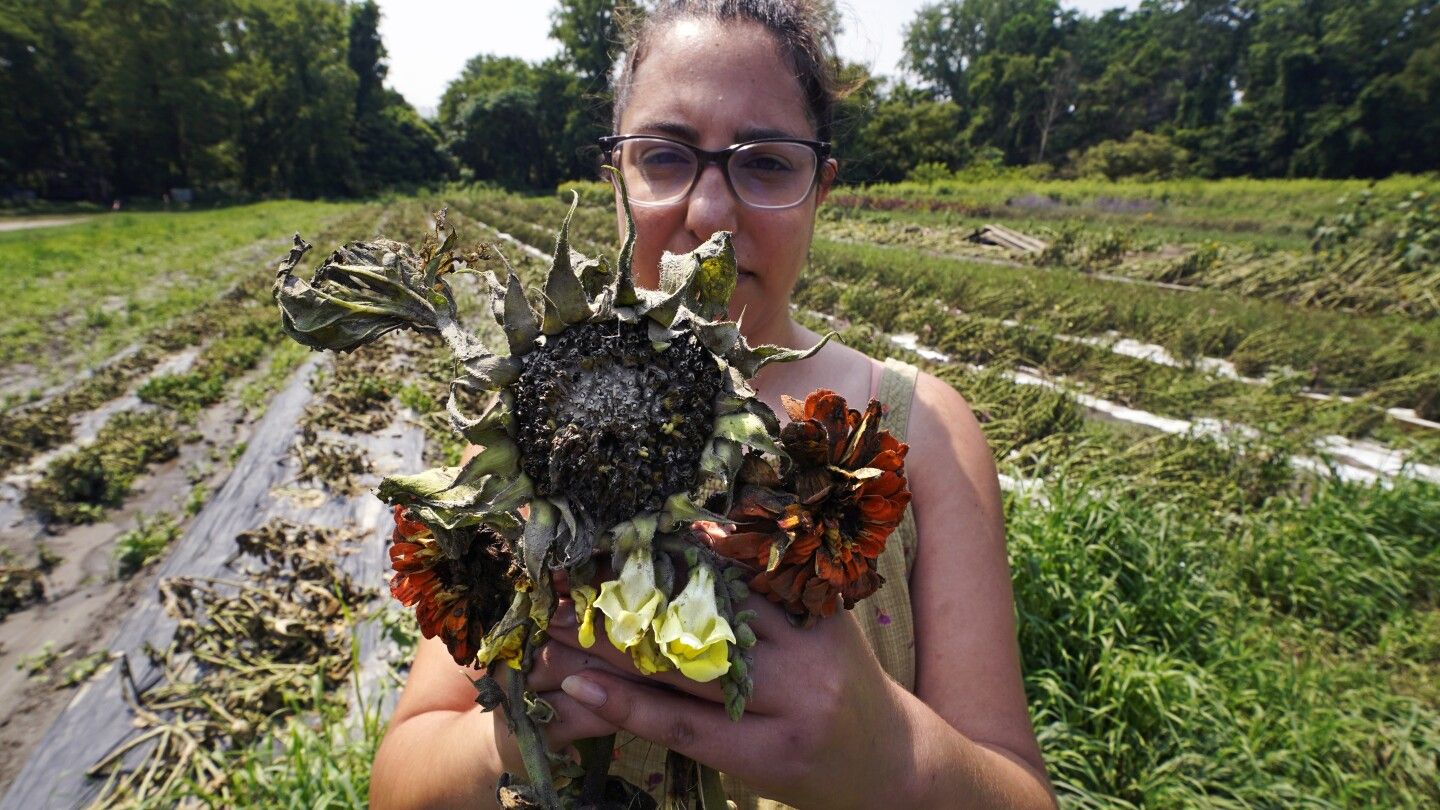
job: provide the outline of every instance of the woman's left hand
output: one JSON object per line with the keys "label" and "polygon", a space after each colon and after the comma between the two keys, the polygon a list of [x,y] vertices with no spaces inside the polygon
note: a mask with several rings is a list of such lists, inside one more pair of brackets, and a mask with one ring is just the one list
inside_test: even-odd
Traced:
{"label": "woman's left hand", "polygon": [[[755,611],[754,691],[740,722],[727,717],[718,681],[699,684],[672,670],[640,682],[590,668],[564,679],[562,689],[601,720],[738,778],[759,793],[794,806],[878,806],[879,798],[890,794],[910,761],[899,695],[901,689],[884,673],[851,613],[845,610],[805,630],[791,626],[781,608],[753,594],[742,607]],[[559,644],[579,648],[573,602],[563,600],[552,621],[548,635]],[[634,670],[628,653],[616,650],[602,631],[588,652],[626,670]]]}

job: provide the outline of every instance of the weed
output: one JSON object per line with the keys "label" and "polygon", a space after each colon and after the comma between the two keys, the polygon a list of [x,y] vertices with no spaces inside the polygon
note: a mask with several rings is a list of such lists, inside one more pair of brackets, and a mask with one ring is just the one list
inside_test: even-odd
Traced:
{"label": "weed", "polygon": [[100,651],[73,661],[62,672],[59,688],[66,688],[84,683],[94,676],[111,658],[109,651]]}
{"label": "weed", "polygon": [[188,517],[192,517],[198,514],[204,506],[210,494],[207,484],[203,481],[196,481],[191,487],[187,495],[183,508],[184,514]]}
{"label": "weed", "polygon": [[47,672],[59,658],[54,641],[46,641],[41,647],[21,657],[17,663],[16,669],[24,672],[33,680],[44,680]]}
{"label": "weed", "polygon": [[166,414],[152,411],[128,411],[117,414],[100,431],[92,444],[61,456],[53,461],[40,479],[29,487],[21,502],[48,523],[87,523],[96,521],[105,510],[119,506],[128,494],[134,479],[152,463],[172,458],[179,452],[174,420]]}
{"label": "weed", "polygon": [[152,518],[140,518],[138,526],[122,535],[116,541],[114,552],[118,578],[127,578],[163,555],[171,543],[179,537],[180,529],[169,515],[162,514]]}

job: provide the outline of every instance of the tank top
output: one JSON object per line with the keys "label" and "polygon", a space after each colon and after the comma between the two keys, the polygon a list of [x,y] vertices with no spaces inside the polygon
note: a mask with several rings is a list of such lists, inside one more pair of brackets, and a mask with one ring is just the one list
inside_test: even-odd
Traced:
{"label": "tank top", "polygon": [[[854,609],[865,637],[886,673],[908,691],[914,692],[915,654],[913,615],[910,599],[909,578],[918,538],[912,510],[909,506],[876,562],[885,583],[875,594],[857,604]],[[611,772],[644,789],[664,805],[666,748],[622,731],[616,737],[616,756]],[[898,439],[905,441],[918,371],[914,366],[892,359],[886,359],[875,396],[883,405],[882,425]],[[782,810],[789,806],[759,796],[736,778],[722,773],[722,780],[728,799],[737,810]]]}

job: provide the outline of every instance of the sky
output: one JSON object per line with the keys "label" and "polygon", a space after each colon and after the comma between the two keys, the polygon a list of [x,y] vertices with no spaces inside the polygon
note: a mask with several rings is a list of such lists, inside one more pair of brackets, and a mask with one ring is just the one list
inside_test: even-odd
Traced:
{"label": "sky", "polygon": [[[380,31],[389,57],[388,85],[399,92],[424,115],[432,115],[446,86],[473,56],[483,53],[540,61],[558,53],[558,45],[548,38],[549,14],[555,3],[536,0],[377,0],[382,12]],[[926,0],[839,0],[844,30],[837,43],[841,58],[870,65],[873,73],[898,75],[903,29]],[[1062,0],[1061,6],[1091,14],[1119,6],[1134,8],[1138,0]]]}

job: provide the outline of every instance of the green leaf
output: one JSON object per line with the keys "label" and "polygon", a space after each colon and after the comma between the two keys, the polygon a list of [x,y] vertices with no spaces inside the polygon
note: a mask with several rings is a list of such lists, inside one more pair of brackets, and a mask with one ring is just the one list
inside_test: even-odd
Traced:
{"label": "green leaf", "polygon": [[784,450],[780,448],[776,441],[777,437],[771,433],[764,419],[757,415],[748,411],[719,417],[715,421],[715,436],[723,438],[767,452],[782,458],[788,457]]}
{"label": "green leaf", "polygon": [[730,321],[702,322],[692,320],[689,327],[696,335],[701,344],[712,353],[720,357],[724,358],[741,343],[741,335],[738,324]]}
{"label": "green leaf", "polygon": [[528,353],[533,349],[540,332],[539,322],[526,297],[524,287],[517,275],[511,272],[503,289],[497,284],[492,284],[492,308],[497,309],[497,320],[505,333],[512,356],[521,356]]}
{"label": "green leaf", "polygon": [[728,523],[726,517],[709,511],[697,505],[684,493],[678,493],[668,498],[659,516],[659,530],[666,532],[674,531],[681,526],[685,526],[696,521],[709,521],[719,523]]}
{"label": "green leaf", "polygon": [[559,525],[557,509],[541,497],[530,504],[530,513],[526,521],[521,540],[521,558],[528,576],[536,583],[548,578],[549,571],[546,561],[556,540]]}

